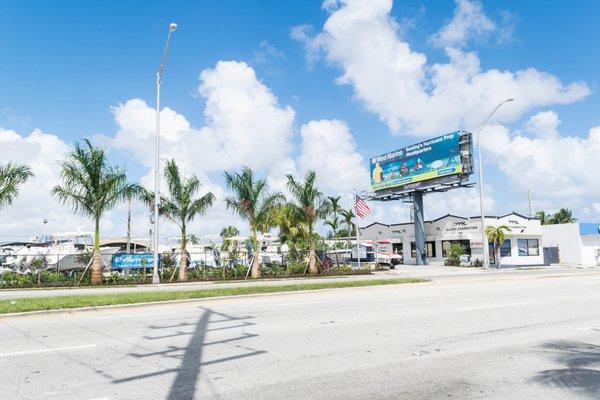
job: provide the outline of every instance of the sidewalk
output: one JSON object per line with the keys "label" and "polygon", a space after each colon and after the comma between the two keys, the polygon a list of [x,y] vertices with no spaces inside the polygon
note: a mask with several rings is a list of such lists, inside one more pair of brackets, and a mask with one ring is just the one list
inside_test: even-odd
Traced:
{"label": "sidewalk", "polygon": [[514,277],[523,277],[530,276],[534,277],[580,275],[595,275],[600,274],[600,268],[583,268],[572,266],[549,266],[527,269],[510,268],[485,270],[474,268],[468,268],[437,266],[401,266],[393,270],[375,272],[371,275],[338,276],[338,277],[297,278],[262,280],[253,280],[218,282],[198,282],[163,284],[155,286],[149,285],[98,287],[29,289],[18,290],[12,289],[0,289],[0,300],[5,299],[32,298],[78,295],[105,294],[160,291],[183,291],[216,288],[229,288],[253,286],[277,286],[316,282],[330,282],[354,280],[365,280],[399,278],[422,278],[429,279],[435,282],[454,282],[480,280],[491,280]]}

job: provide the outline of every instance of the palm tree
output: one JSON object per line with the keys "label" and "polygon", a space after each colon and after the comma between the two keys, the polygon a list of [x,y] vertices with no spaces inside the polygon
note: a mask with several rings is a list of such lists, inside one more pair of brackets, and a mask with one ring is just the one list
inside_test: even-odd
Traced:
{"label": "palm tree", "polygon": [[287,184],[287,188],[294,200],[292,207],[299,220],[305,224],[308,230],[309,250],[309,255],[308,264],[310,273],[315,274],[318,272],[316,264],[316,252],[314,236],[314,231],[315,223],[326,216],[328,209],[327,204],[322,194],[315,185],[316,175],[315,171],[309,170],[305,176],[304,181],[297,181],[292,175],[288,174],[286,176],[288,180]]}
{"label": "palm tree", "polygon": [[213,203],[216,197],[210,192],[198,197],[196,196],[203,186],[195,174],[188,177],[182,176],[179,168],[174,159],[167,161],[163,174],[169,190],[169,197],[161,196],[159,207],[159,214],[166,217],[177,225],[180,229],[181,238],[180,247],[180,257],[178,281],[187,281],[188,277],[187,228],[188,224],[194,220],[196,216],[204,214]]}
{"label": "palm tree", "polygon": [[239,230],[235,227],[230,225],[230,226],[225,227],[221,230],[220,235],[221,238],[224,239],[239,235]]}
{"label": "palm tree", "polygon": [[11,162],[4,164],[0,164],[0,208],[11,204],[17,196],[19,192],[19,186],[25,183],[33,174],[29,166],[21,164],[14,164]]}
{"label": "palm tree", "polygon": [[325,225],[329,226],[332,230],[333,237],[334,243],[335,257],[336,261],[336,265],[339,269],[339,259],[337,249],[336,241],[337,237],[337,233],[339,229],[340,225],[340,221],[339,217],[336,215],[330,220],[325,221]]}
{"label": "palm tree", "polygon": [[220,236],[221,237],[223,242],[222,243],[221,249],[224,250],[228,249],[229,245],[229,238],[239,235],[239,230],[235,227],[230,225],[221,229]]}
{"label": "palm tree", "polygon": [[349,248],[351,247],[350,242],[350,236],[352,236],[355,228],[355,225],[353,221],[355,217],[355,215],[352,209],[346,210],[341,209],[340,214],[341,214],[343,219],[343,223],[346,225],[347,231],[347,247]]}
{"label": "palm tree", "polygon": [[542,226],[550,223],[550,220],[552,216],[546,213],[546,212],[542,210],[535,212],[535,218],[539,219]]}
{"label": "palm tree", "polygon": [[72,150],[60,164],[61,168],[62,185],[57,185],[52,189],[52,193],[62,204],[69,204],[73,207],[75,212],[91,216],[95,223],[93,253],[93,259],[91,267],[91,284],[102,284],[101,261],[99,248],[100,234],[100,220],[104,214],[115,206],[119,202],[124,201],[142,190],[137,184],[132,184],[127,182],[125,170],[119,167],[109,166],[104,149],[93,146],[89,140],[85,140],[83,145],[76,143]]}
{"label": "palm tree", "polygon": [[551,217],[549,218],[549,222],[547,223],[553,224],[557,224],[572,223],[577,221],[577,219],[572,216],[572,211],[568,209],[564,208],[561,208],[560,210]]}
{"label": "palm tree", "polygon": [[224,175],[227,187],[233,192],[233,196],[230,196],[225,199],[227,208],[238,214],[242,218],[248,221],[252,237],[253,256],[252,263],[251,277],[256,278],[260,277],[260,270],[259,266],[260,258],[260,249],[258,245],[257,232],[262,229],[273,220],[273,215],[278,205],[285,199],[281,193],[268,193],[268,186],[265,179],[255,179],[254,175],[251,169],[244,167],[240,173],[236,172],[225,172]]}
{"label": "palm tree", "polygon": [[512,231],[509,227],[505,225],[501,225],[499,226],[490,226],[486,227],[485,232],[488,242],[493,244],[494,260],[496,260],[496,264],[499,268],[500,262],[498,255],[498,250],[503,242],[505,241],[506,237],[506,232]]}
{"label": "palm tree", "polygon": [[199,243],[199,239],[196,234],[193,234],[189,235],[189,242],[194,245],[197,245]]}

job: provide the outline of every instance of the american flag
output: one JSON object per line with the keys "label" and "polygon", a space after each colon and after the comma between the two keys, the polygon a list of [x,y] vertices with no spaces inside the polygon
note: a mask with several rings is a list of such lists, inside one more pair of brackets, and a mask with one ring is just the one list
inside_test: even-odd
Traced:
{"label": "american flag", "polygon": [[363,219],[369,216],[371,212],[371,209],[367,202],[361,198],[361,197],[356,194],[355,195],[354,208],[356,215],[362,219]]}

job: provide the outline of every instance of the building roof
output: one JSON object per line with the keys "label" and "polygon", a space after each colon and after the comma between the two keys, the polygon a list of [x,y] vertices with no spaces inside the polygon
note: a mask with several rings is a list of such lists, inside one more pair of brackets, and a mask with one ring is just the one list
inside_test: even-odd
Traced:
{"label": "building roof", "polygon": [[[447,214],[432,220],[428,220],[424,221],[425,224],[429,224],[451,217],[464,220],[473,219],[480,219],[480,216],[466,217],[456,215],[452,214]],[[539,220],[539,218],[525,216],[519,213],[513,211],[513,212],[498,216],[485,215],[484,218],[495,219],[500,219],[509,216],[516,216],[524,219],[531,220]],[[390,227],[405,225],[413,225],[413,222],[408,222],[388,224],[381,223],[376,221],[368,225],[363,227],[358,227],[361,229],[366,229],[372,226],[376,225],[380,225]]]}

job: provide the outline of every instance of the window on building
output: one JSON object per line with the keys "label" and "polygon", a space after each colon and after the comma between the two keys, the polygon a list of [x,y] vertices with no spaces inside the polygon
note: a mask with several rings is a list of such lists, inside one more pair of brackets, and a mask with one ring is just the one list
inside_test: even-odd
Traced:
{"label": "window on building", "polygon": [[[435,258],[436,256],[435,241],[426,241],[425,244],[425,249],[426,257],[429,258]],[[412,258],[416,258],[416,242],[411,242],[411,256]]]}
{"label": "window on building", "polygon": [[442,256],[444,257],[448,257],[448,254],[450,250],[451,246],[457,244],[462,246],[463,250],[463,254],[466,254],[471,255],[470,240],[448,240],[446,241],[442,241]]}
{"label": "window on building", "polygon": [[519,256],[535,256],[539,255],[539,244],[538,239],[518,239],[518,252]]}
{"label": "window on building", "polygon": [[403,255],[403,243],[392,243],[392,245],[393,253],[401,255]]}
{"label": "window on building", "polygon": [[500,249],[500,256],[503,257],[507,257],[511,256],[511,244],[510,239],[507,239],[501,244]]}

